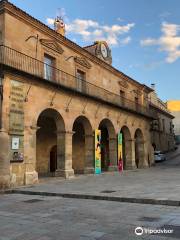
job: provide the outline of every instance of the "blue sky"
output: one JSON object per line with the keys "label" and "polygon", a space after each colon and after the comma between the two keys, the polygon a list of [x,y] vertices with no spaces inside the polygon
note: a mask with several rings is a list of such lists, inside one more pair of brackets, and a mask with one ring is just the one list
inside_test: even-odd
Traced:
{"label": "blue sky", "polygon": [[155,83],[157,92],[160,98],[165,101],[171,99],[180,99],[180,16],[179,12],[180,6],[180,0],[113,0],[109,1],[105,0],[53,0],[37,0],[33,1],[25,0],[12,0],[10,1],[44,23],[52,27],[52,20],[59,12],[63,16],[67,27],[66,36],[81,46],[85,46],[90,44],[95,40],[107,40],[112,51],[113,62],[113,66],[136,80],[149,86],[151,83]]}

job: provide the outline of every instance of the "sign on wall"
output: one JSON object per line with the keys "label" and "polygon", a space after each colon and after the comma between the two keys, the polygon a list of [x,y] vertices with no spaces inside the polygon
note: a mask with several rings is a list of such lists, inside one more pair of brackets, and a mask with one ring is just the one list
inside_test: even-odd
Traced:
{"label": "sign on wall", "polygon": [[95,174],[100,174],[101,172],[101,130],[97,129],[95,131]]}
{"label": "sign on wall", "polygon": [[118,134],[118,167],[119,171],[123,171],[123,143],[122,145],[123,141],[123,135],[120,131]]}
{"label": "sign on wall", "polygon": [[9,132],[11,139],[11,161],[23,161],[24,143],[24,84],[18,81],[11,80],[10,85],[11,83],[10,98],[10,105],[9,124]]}

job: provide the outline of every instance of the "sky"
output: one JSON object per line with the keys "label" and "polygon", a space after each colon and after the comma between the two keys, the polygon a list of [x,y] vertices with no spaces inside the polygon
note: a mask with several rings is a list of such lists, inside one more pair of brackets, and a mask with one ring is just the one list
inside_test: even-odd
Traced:
{"label": "sky", "polygon": [[66,37],[75,42],[82,47],[91,44],[97,40],[106,40],[112,52],[113,66],[127,75],[140,82],[149,86],[156,83],[156,92],[163,101],[180,99],[180,16],[179,12],[180,6],[180,0],[89,0],[45,0],[9,0],[14,4],[27,12],[53,29],[53,19],[58,15],[62,16],[66,25]]}

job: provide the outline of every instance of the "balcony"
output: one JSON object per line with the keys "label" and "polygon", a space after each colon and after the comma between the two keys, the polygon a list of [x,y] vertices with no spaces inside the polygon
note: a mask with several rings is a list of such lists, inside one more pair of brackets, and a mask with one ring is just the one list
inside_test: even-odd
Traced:
{"label": "balcony", "polygon": [[[69,90],[79,94],[79,95],[83,95],[92,98],[97,101],[112,105],[128,111],[148,117],[153,118],[153,113],[150,111],[149,106],[145,107],[137,103],[126,98],[123,98],[119,95],[97,86],[93,84],[78,78],[58,69],[46,64],[46,65],[42,62],[36,59],[10,48],[0,44],[0,63],[1,67],[5,67],[9,69],[21,72],[35,77],[42,81],[50,83],[56,85],[57,88],[61,88]],[[45,73],[45,69],[49,71],[48,75],[46,71]]]}

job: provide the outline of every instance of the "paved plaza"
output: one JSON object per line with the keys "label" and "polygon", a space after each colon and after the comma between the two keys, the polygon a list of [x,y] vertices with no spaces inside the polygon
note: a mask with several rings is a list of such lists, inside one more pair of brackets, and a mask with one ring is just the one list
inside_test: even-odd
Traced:
{"label": "paved plaza", "polygon": [[[154,167],[146,169],[142,169],[131,171],[125,171],[121,174],[117,172],[109,173],[104,173],[98,176],[92,175],[80,175],[70,180],[66,180],[57,178],[41,179],[39,184],[33,186],[19,187],[15,189],[13,194],[11,192],[0,195],[0,240],[86,240],[93,240],[97,239],[102,240],[114,240],[119,239],[126,240],[143,239],[166,240],[180,239],[180,176],[179,172],[180,168],[180,150],[167,154],[168,158],[166,162],[159,163]],[[135,228],[141,227],[142,235],[135,235]],[[141,200],[137,205],[135,200],[132,204],[128,199]],[[153,204],[148,204],[149,199],[154,200]],[[158,233],[152,232],[154,230],[162,233]],[[152,234],[146,233],[147,231],[151,231]],[[88,197],[91,199],[82,199]],[[161,232],[164,230],[170,232]],[[101,197],[105,197],[103,201]],[[174,202],[176,206],[172,206]]]}
{"label": "paved plaza", "polygon": [[125,171],[122,173],[116,172],[112,172],[104,173],[100,175],[79,175],[72,179],[66,180],[59,178],[54,178],[42,179],[38,185],[31,186],[18,188],[14,191],[22,193],[24,192],[29,193],[50,194],[60,196],[66,195],[72,197],[71,195],[74,194],[74,196],[82,198],[88,196],[93,198],[104,197],[108,200],[108,199],[112,200],[127,201],[151,203],[155,204],[159,204],[176,205],[180,206],[180,148],[177,151],[169,153],[167,156],[168,158],[166,162],[157,163],[155,167],[144,169],[140,169],[129,171]]}
{"label": "paved plaza", "polygon": [[[123,203],[106,201],[85,200],[77,199],[70,199],[55,197],[21,195],[12,194],[14,195],[5,195],[0,196],[0,240],[97,240],[128,240],[141,239],[164,240],[162,239],[172,240],[179,239],[180,233],[180,207],[158,206],[152,205]],[[152,229],[157,228],[173,230],[175,231],[170,234],[157,234],[153,235],[145,234],[141,236],[136,236],[134,232],[136,227],[143,227]]]}

